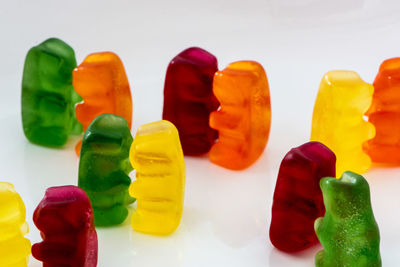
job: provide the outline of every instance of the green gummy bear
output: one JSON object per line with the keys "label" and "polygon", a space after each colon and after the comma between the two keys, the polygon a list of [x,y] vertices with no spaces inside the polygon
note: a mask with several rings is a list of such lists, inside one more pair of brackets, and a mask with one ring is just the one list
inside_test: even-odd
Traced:
{"label": "green gummy bear", "polygon": [[328,177],[321,179],[320,185],[326,210],[325,216],[318,218],[315,222],[315,231],[324,249],[317,253],[315,259],[315,263],[317,267],[376,267],[381,266],[381,261],[379,245],[380,241],[379,229],[375,220],[371,206],[369,185],[365,178],[353,172],[348,171],[343,173],[342,177],[339,179]]}
{"label": "green gummy bear", "polygon": [[83,137],[80,156],[78,185],[86,192],[90,199],[94,212],[95,226],[108,226],[121,224],[126,218],[128,214],[127,205],[132,203],[136,200],[130,196],[128,191],[131,181],[129,174],[133,169],[129,161],[129,153],[131,144],[133,140],[127,121],[123,118],[119,116],[111,114],[102,114],[94,119],[87,129]]}
{"label": "green gummy bear", "polygon": [[22,121],[24,133],[27,139],[33,143],[46,146],[58,147],[62,146],[67,142],[69,134],[78,134],[82,133],[82,125],[76,120],[75,113],[75,104],[82,100],[80,96],[74,91],[72,84],[72,71],[77,65],[74,51],[67,43],[55,38],[51,38],[36,46],[30,49],[25,60],[22,83],[21,103]]}

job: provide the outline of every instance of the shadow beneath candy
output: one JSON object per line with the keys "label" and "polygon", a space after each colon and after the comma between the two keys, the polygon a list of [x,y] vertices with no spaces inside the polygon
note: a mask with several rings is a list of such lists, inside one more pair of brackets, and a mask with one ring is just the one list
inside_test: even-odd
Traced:
{"label": "shadow beneath candy", "polygon": [[[186,221],[190,227],[196,231],[204,231],[204,235],[210,239],[208,242],[218,244],[220,242],[231,249],[239,249],[259,242],[266,243],[263,239],[267,234],[267,224],[271,202],[271,197],[275,183],[274,174],[268,165],[267,172],[265,168],[266,153],[256,163],[247,169],[240,171],[234,171],[223,168],[214,164],[206,157],[185,157],[187,167],[186,194],[185,204],[184,217],[183,221]],[[190,209],[200,213],[192,218],[189,216],[195,216],[187,213]],[[210,236],[209,230],[213,234]]]}
{"label": "shadow beneath candy", "polygon": [[29,260],[28,266],[31,267],[42,267],[43,265],[43,263],[39,261],[32,257],[34,256],[30,255]]}
{"label": "shadow beneath candy", "polygon": [[76,155],[74,149],[75,145],[79,140],[81,136],[74,136],[69,139],[67,144],[60,148],[45,147],[33,144],[25,139],[24,141],[23,154],[23,168],[25,180],[32,190],[30,190],[37,205],[42,198],[43,198],[45,190],[50,187],[65,185],[77,185],[78,181],[78,175],[79,159]]}
{"label": "shadow beneath candy", "polygon": [[299,266],[313,266],[314,264],[314,258],[317,252],[321,250],[323,246],[319,245],[317,245],[303,251],[295,253],[286,253],[279,250],[274,247],[271,249],[269,257],[269,266],[285,266],[290,264],[292,267],[294,263],[299,263],[295,266],[301,267]]}
{"label": "shadow beneath candy", "polygon": [[98,235],[99,243],[99,259],[98,266],[116,266],[115,263],[130,262],[136,266],[147,266],[150,261],[155,266],[184,266],[183,259],[183,248],[189,244],[185,244],[185,235],[180,231],[181,226],[172,234],[168,236],[156,236],[139,233],[134,231],[131,225],[131,216],[136,208],[136,202],[129,207],[129,214],[124,223],[118,226],[108,227],[96,227]]}

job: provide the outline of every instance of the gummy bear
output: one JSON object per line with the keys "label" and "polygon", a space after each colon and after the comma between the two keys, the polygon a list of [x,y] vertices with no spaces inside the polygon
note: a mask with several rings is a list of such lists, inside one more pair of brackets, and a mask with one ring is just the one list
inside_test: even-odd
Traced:
{"label": "gummy bear", "polygon": [[126,205],[133,203],[134,199],[130,197],[128,191],[131,181],[129,174],[132,170],[129,160],[129,150],[133,139],[127,122],[124,118],[113,114],[102,114],[94,119],[87,129],[83,138],[81,154],[79,166],[79,179],[78,184],[88,195],[91,201],[94,212],[96,226],[108,226],[120,224],[126,219],[128,212]]}
{"label": "gummy bear", "polygon": [[362,150],[362,144],[375,136],[375,129],[372,124],[363,120],[363,116],[370,106],[374,89],[372,85],[364,82],[357,73],[350,71],[331,71],[325,74],[321,82],[314,108],[312,122],[311,141],[318,141],[324,144],[334,152],[337,158],[336,172],[339,175],[347,170],[363,173],[371,166],[371,160],[367,154]]}
{"label": "gummy bear", "polygon": [[64,42],[55,38],[51,38],[36,46],[30,49],[25,60],[22,83],[21,105],[23,129],[26,137],[30,142],[41,145],[57,147],[62,146],[66,143],[70,134],[80,134],[82,131],[82,127],[75,117],[74,110],[75,104],[81,100],[72,88],[72,71],[76,66],[75,54],[72,48]]}
{"label": "gummy bear", "polygon": [[369,121],[376,127],[376,137],[363,144],[365,149],[374,162],[400,164],[400,76],[400,58],[393,58],[384,61],[380,67],[379,72],[373,84],[375,89],[371,106],[366,114],[369,118]]}
{"label": "gummy bear", "polygon": [[31,250],[31,244],[29,240],[23,237],[29,232],[28,224],[25,222],[26,214],[25,206],[21,198],[15,190],[12,184],[4,182],[0,182],[0,266],[9,267],[27,267],[29,257]]}
{"label": "gummy bear", "polygon": [[35,258],[43,262],[43,267],[57,267],[61,266],[78,267],[93,267],[97,266],[98,246],[97,234],[93,222],[93,211],[89,199],[83,190],[75,186],[61,186],[59,187],[52,187],[47,189],[44,197],[34,212],[33,219],[35,224],[41,232],[42,242],[34,244],[32,248],[32,253]]}
{"label": "gummy bear", "polygon": [[322,191],[326,212],[324,217],[318,218],[315,222],[315,231],[324,249],[317,253],[315,259],[315,263],[317,267],[377,267],[381,266],[381,259],[379,249],[380,236],[378,227],[375,221],[371,205],[369,185],[366,180],[362,176],[346,170],[340,179],[329,177],[321,179],[320,184]]}
{"label": "gummy bear", "polygon": [[335,176],[335,170],[336,158],[333,152],[324,145],[318,142],[308,142],[298,147],[291,149],[286,155],[282,161],[279,172],[273,199],[272,213],[272,217],[270,229],[270,240],[275,247],[286,252],[297,252],[312,246],[318,243],[318,239],[314,231],[314,221],[319,217],[324,215],[325,211],[321,190],[319,186],[320,179],[327,176]]}
{"label": "gummy bear", "polygon": [[268,140],[271,120],[271,112],[269,88],[267,77],[263,68],[259,63],[252,61],[239,61],[231,64],[223,70],[216,72],[214,77],[213,88],[214,93],[221,104],[220,110],[212,112],[210,116],[210,126],[219,131],[219,141],[212,146],[209,156],[210,160],[214,163],[229,169],[238,170],[246,168],[255,162],[263,152]]}
{"label": "gummy bear", "polygon": [[218,70],[217,59],[210,53],[198,47],[192,47],[183,51],[174,58],[170,63],[167,70],[164,89],[164,96],[163,119],[171,122],[177,127],[182,145],[183,152],[187,155],[200,155],[208,152],[218,136],[218,132],[209,127],[209,114],[219,107],[219,103],[215,97],[212,90],[212,85],[214,74]]}
{"label": "gummy bear", "polygon": [[[76,105],[75,111],[77,119],[82,124],[85,131],[93,119],[102,114],[109,113],[124,117],[128,123],[130,130],[132,118],[132,99],[128,80],[122,62],[118,56],[110,51],[90,54],[73,72],[73,83],[75,91],[83,98],[83,102]],[[81,141],[76,146],[76,154],[80,155]]]}
{"label": "gummy bear", "polygon": [[136,170],[136,179],[130,187],[130,194],[137,199],[137,209],[132,216],[132,227],[137,231],[151,234],[162,235],[167,235],[173,232],[179,225],[182,216],[185,184],[185,165],[178,132],[174,125],[167,121],[163,120],[144,125],[139,128],[130,150],[130,160],[133,166]]}

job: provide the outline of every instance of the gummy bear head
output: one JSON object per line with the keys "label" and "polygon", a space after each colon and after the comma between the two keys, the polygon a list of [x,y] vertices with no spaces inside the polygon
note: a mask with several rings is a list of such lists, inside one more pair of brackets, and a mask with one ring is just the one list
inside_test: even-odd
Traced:
{"label": "gummy bear head", "polygon": [[[151,167],[151,169],[164,168],[160,166],[169,165],[171,173],[175,167],[178,171],[185,168],[179,164],[183,159],[183,154],[177,129],[172,123],[166,120],[162,120],[143,125],[138,129],[135,140],[132,144],[129,155],[131,163],[136,169],[147,169]],[[168,145],[168,149],[164,148]]]}
{"label": "gummy bear head", "polygon": [[83,140],[83,149],[90,149],[93,153],[97,154],[119,156],[117,155],[125,154],[125,151],[129,151],[130,146],[133,140],[131,136],[127,121],[123,118],[119,116],[112,114],[102,114],[94,119],[90,125],[85,133]]}
{"label": "gummy bear head", "polygon": [[[217,60],[215,56],[205,50],[198,47],[191,47],[186,49],[176,56],[169,64],[167,71],[165,83],[165,87],[171,86],[175,92],[174,91],[174,96],[180,98],[185,101],[191,102],[202,103],[209,105],[209,101],[208,97],[212,98],[213,105],[218,106],[218,102],[213,95],[212,88],[213,77],[218,68]],[[171,84],[168,83],[171,82],[170,78],[174,78]],[[176,79],[179,79],[179,83]]]}
{"label": "gummy bear head", "polygon": [[40,231],[46,234],[52,234],[74,232],[80,231],[87,229],[93,225],[93,211],[88,197],[82,189],[76,186],[62,186],[58,187],[52,187],[47,189],[44,197],[36,209],[33,216],[33,221]]}
{"label": "gummy bear head", "polygon": [[340,179],[329,177],[321,179],[320,184],[323,195],[324,202],[326,210],[332,217],[339,219],[344,219],[348,218],[350,219],[355,216],[362,215],[363,212],[369,210],[371,205],[370,200],[370,195],[369,186],[366,180],[362,176],[346,170]]}
{"label": "gummy bear head", "polygon": [[400,67],[400,57],[396,57],[398,58],[391,58],[386,60],[381,64],[377,78],[381,75],[386,78],[392,80],[392,79],[399,80],[400,80],[400,71],[399,73]]}
{"label": "gummy bear head", "polygon": [[350,71],[331,71],[325,74],[321,84],[321,90],[323,90],[327,102],[332,101],[334,108],[338,110],[347,109],[341,112],[357,115],[360,113],[364,114],[368,109],[371,104],[374,88],[371,84],[365,83],[356,72]]}

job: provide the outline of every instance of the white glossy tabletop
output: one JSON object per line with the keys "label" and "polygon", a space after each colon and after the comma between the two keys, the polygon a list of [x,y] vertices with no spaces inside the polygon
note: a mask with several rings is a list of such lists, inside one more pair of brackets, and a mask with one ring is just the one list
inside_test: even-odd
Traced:
{"label": "white glossy tabletop", "polygon": [[[110,50],[116,52],[123,61],[132,88],[134,107],[133,134],[141,124],[161,119],[163,84],[167,65],[176,54],[190,46],[201,46],[218,57],[220,70],[232,61],[249,59],[258,61],[264,66],[269,78],[272,102],[272,128],[267,148],[257,163],[245,171],[233,172],[214,165],[206,158],[186,157],[187,175],[185,206],[181,225],[173,235],[166,237],[155,237],[134,232],[128,223],[115,228],[98,229],[99,243],[99,267],[156,266],[171,267],[242,266],[313,266],[314,255],[320,246],[297,255],[284,254],[273,248],[268,239],[271,202],[280,161],[290,148],[300,145],[309,139],[313,106],[320,80],[325,72],[336,69],[355,70],[366,82],[372,82],[382,60],[400,55],[400,0],[264,0],[142,1],[132,0],[94,1],[15,0],[1,2],[0,9],[1,58],[0,71],[0,180],[13,183],[25,202],[32,244],[40,240],[39,233],[32,222],[33,211],[42,198],[46,187],[77,183],[78,160],[73,151],[76,140],[71,140],[68,146],[59,150],[31,145],[23,136],[20,113],[20,88],[24,59],[28,49],[49,37],[59,37],[75,48],[78,64],[91,52]],[[400,266],[400,168],[375,166],[364,175],[370,183],[373,208],[381,232],[381,252],[384,266]],[[39,262],[31,259],[29,267],[42,266]]]}

